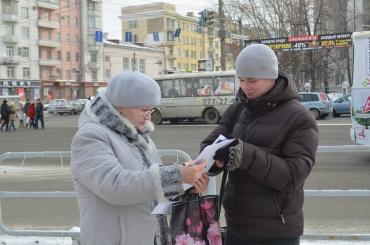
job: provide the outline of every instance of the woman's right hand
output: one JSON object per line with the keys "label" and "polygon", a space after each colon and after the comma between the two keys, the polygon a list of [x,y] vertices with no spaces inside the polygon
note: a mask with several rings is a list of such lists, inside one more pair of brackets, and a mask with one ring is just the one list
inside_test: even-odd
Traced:
{"label": "woman's right hand", "polygon": [[183,165],[180,166],[180,170],[182,177],[182,181],[183,183],[187,183],[191,185],[194,185],[197,180],[203,176],[201,175],[205,172],[206,166],[206,161],[202,161],[201,163],[194,165],[195,164],[194,161],[190,161],[192,162],[187,162]]}

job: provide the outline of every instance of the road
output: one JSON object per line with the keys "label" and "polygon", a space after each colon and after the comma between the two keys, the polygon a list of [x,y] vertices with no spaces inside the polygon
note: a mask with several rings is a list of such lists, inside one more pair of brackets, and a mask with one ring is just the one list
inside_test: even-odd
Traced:
{"label": "road", "polygon": [[[304,210],[305,212],[306,233],[316,233],[320,234],[333,233],[369,233],[370,221],[369,203],[370,198],[317,198],[311,197],[306,199]],[[17,160],[2,162],[0,166],[0,185],[2,191],[73,191],[68,159],[63,159],[64,168],[61,167],[60,159],[26,159],[23,169],[19,167],[22,161]],[[74,226],[78,226],[79,219],[77,205],[75,199],[10,199],[2,201],[3,218],[6,225],[19,228],[48,228],[69,229]],[[370,189],[370,153],[319,153],[317,157],[316,165],[306,184],[305,189]],[[77,129],[78,116],[55,116],[46,118],[46,129],[42,130],[26,129],[20,129],[15,132],[0,133],[0,153],[15,151],[70,151],[70,142]],[[157,126],[152,136],[158,148],[165,149],[171,148],[184,150],[194,158],[197,154],[199,149],[199,143],[216,125],[192,124],[184,124]],[[318,120],[320,134],[319,145],[337,145],[352,144],[349,138],[350,118],[346,117],[332,119]]]}

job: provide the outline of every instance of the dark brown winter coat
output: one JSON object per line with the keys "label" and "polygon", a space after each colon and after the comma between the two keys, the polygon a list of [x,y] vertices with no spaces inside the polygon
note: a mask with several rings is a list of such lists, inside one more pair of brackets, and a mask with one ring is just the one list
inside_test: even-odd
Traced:
{"label": "dark brown winter coat", "polygon": [[302,210],[304,198],[303,186],[315,162],[315,156],[318,143],[318,130],[315,120],[308,111],[297,100],[298,95],[294,84],[289,80],[285,74],[280,73],[273,89],[266,94],[252,101],[248,101],[240,89],[239,94],[239,102],[230,106],[224,114],[220,123],[202,143],[202,147],[211,143],[220,134],[226,135],[230,134],[244,142],[244,147],[241,167],[229,173],[229,178],[225,190],[223,202],[228,229],[244,238],[254,240],[266,240],[280,238],[291,238],[298,237],[303,234],[303,214]]}

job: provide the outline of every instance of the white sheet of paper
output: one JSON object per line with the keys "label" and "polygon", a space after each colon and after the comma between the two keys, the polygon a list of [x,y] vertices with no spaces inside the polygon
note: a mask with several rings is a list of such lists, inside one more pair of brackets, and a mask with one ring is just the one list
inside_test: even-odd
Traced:
{"label": "white sheet of paper", "polygon": [[[234,139],[228,139],[222,135],[218,135],[220,136],[214,141],[212,145],[209,145],[203,149],[203,150],[198,156],[195,160],[196,165],[197,164],[204,160],[207,162],[206,171],[207,171],[207,173],[214,163],[214,159],[213,158],[217,150],[228,145],[234,141]],[[160,203],[153,209],[152,214],[171,214],[172,205],[174,202],[167,201],[169,202],[164,202]],[[183,187],[185,191],[191,188],[193,186],[185,183],[184,182]]]}
{"label": "white sheet of paper", "polygon": [[[207,173],[214,163],[214,159],[213,158],[217,150],[228,145],[234,141],[234,139],[225,139],[226,138],[224,136],[220,135],[212,145],[209,145],[203,149],[203,150],[194,161],[199,162],[203,160],[206,160],[207,164],[206,171],[207,171]],[[222,140],[222,136],[224,139],[224,140]]]}
{"label": "white sheet of paper", "polygon": [[158,204],[153,210],[151,214],[171,214],[172,208],[172,204],[176,202],[169,201],[168,202],[164,202],[158,203]]}

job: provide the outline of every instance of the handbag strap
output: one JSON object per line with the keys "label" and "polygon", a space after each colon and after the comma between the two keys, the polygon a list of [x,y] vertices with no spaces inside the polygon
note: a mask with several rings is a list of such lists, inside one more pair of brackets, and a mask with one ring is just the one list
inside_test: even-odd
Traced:
{"label": "handbag strap", "polygon": [[225,166],[224,169],[221,183],[220,190],[220,196],[218,206],[218,216],[220,216],[221,209],[223,197],[224,195],[224,191],[226,183],[228,172],[228,171]]}

